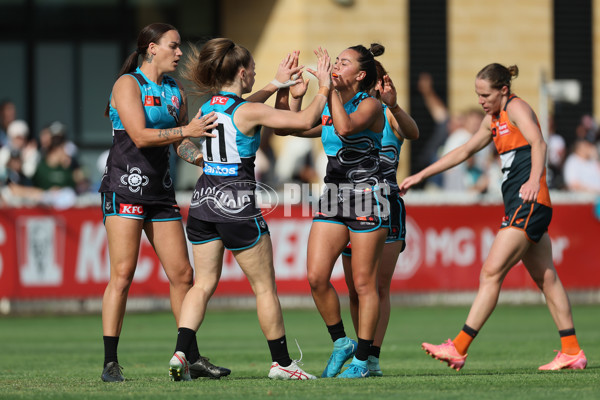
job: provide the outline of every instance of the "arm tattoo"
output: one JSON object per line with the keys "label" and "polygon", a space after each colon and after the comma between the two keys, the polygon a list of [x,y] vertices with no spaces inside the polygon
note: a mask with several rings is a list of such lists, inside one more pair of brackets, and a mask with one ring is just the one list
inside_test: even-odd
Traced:
{"label": "arm tattoo", "polygon": [[163,138],[168,139],[173,136],[176,136],[183,137],[182,127],[174,127],[176,128],[163,129],[159,129],[158,136],[159,138]]}
{"label": "arm tattoo", "polygon": [[201,155],[201,150],[192,142],[188,139],[184,139],[179,146],[177,152],[178,156],[185,161],[191,164],[197,165],[196,161],[199,155]]}

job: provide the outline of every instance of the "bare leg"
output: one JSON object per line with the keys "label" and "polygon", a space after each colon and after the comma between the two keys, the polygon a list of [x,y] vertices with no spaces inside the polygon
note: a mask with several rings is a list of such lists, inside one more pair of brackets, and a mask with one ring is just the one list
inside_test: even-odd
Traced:
{"label": "bare leg", "polygon": [[397,261],[403,245],[403,240],[386,244],[384,246],[378,277],[378,291],[380,306],[380,314],[375,333],[373,346],[381,347],[385,336],[390,317],[391,308],[390,297],[390,289],[393,276]]}
{"label": "bare leg", "polygon": [[358,330],[357,334],[360,339],[371,340],[374,338],[375,331],[379,316],[379,309],[380,307],[377,286],[377,279],[380,259],[388,229],[379,229],[372,232],[350,232],[350,240],[352,244],[352,272],[354,287],[358,296]]}
{"label": "bare leg", "polygon": [[285,331],[281,307],[276,289],[275,276],[272,253],[272,245],[269,235],[263,235],[255,246],[245,250],[233,252],[236,259],[247,277],[256,297],[256,303],[258,319],[263,333],[267,340],[273,340],[278,339],[285,335]]}
{"label": "bare leg", "polygon": [[107,236],[110,260],[110,279],[104,293],[102,305],[103,336],[120,336],[126,305],[128,293],[135,272],[139,250],[143,221],[115,216],[106,217],[105,225]]}
{"label": "bare leg", "polygon": [[507,228],[499,231],[493,243],[489,254],[482,267],[480,275],[480,282],[478,291],[467,318],[466,324],[477,331],[481,329],[493,311],[497,303],[502,283],[506,275],[510,270],[525,254],[531,245],[524,232],[520,230],[512,228]]}
{"label": "bare leg", "polygon": [[340,305],[337,293],[330,282],[331,274],[336,260],[349,240],[348,231],[347,226],[338,224],[322,222],[313,222],[310,233],[308,243],[307,266],[307,275],[315,305],[319,311],[326,325],[334,325],[341,321]]}
{"label": "bare leg", "polygon": [[208,302],[216,289],[221,274],[222,268],[224,247],[221,240],[216,240],[202,244],[193,245],[194,264],[196,267],[196,277],[194,286],[188,291],[182,303],[181,314],[178,327],[191,329],[197,331],[202,323]]}
{"label": "bare leg", "polygon": [[539,242],[532,245],[523,257],[523,261],[532,278],[540,289],[544,294],[550,312],[558,330],[562,330],[569,329],[574,327],[572,316],[570,303],[566,292],[556,272],[552,259],[551,242],[548,233],[545,233]]}
{"label": "bare leg", "polygon": [[[388,243],[384,245],[378,276],[378,291],[380,307],[380,314],[375,333],[373,346],[381,347],[388,326],[391,309],[390,298],[390,288],[397,260],[402,248],[403,240],[398,242]],[[349,292],[349,300],[350,310],[355,330],[358,335],[358,296],[354,287],[351,265],[351,257],[346,256],[342,256],[342,260],[345,274],[345,279]]]}
{"label": "bare leg", "polygon": [[179,319],[184,298],[192,286],[193,282],[193,270],[189,260],[187,247],[182,225],[180,221],[163,221],[161,222],[148,222],[144,225],[144,229],[148,238],[154,249],[162,265],[169,280],[170,288],[170,299],[172,311],[176,321],[177,326],[179,326]]}

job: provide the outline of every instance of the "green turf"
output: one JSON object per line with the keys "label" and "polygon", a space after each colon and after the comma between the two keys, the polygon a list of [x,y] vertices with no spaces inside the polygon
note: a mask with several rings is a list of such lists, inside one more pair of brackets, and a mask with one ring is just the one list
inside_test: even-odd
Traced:
{"label": "green turf", "polygon": [[[209,311],[198,336],[201,352],[215,363],[233,369],[232,375],[219,381],[204,379],[188,382],[169,382],[168,363],[175,345],[176,333],[172,316],[166,313],[127,315],[119,346],[119,357],[127,381],[123,383],[102,383],[100,377],[103,355],[100,315],[70,316],[0,317],[0,399],[256,399],[269,398],[302,399],[438,399],[600,399],[600,320],[597,306],[576,306],[574,313],[579,340],[589,360],[588,368],[583,371],[540,372],[536,368],[554,358],[552,350],[560,347],[558,335],[546,308],[535,306],[499,306],[471,347],[466,367],[458,373],[426,355],[420,348],[421,341],[438,342],[454,336],[462,326],[468,309],[464,307],[394,307],[387,337],[382,350],[381,365],[385,377],[353,380],[327,379],[300,382],[272,381],[266,377],[270,363],[267,345],[260,331],[254,311]],[[293,359],[300,356],[293,339],[298,339],[304,355],[304,370],[320,376],[331,349],[331,343],[325,327],[316,310],[284,310],[289,348]],[[345,311],[344,320],[349,334],[354,337],[349,316]]]}

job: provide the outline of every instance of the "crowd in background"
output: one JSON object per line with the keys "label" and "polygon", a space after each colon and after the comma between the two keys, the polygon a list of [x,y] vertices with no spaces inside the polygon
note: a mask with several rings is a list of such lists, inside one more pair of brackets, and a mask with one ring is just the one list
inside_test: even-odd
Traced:
{"label": "crowd in background", "polygon": [[[79,163],[78,148],[68,136],[73,133],[60,121],[50,122],[38,132],[32,132],[27,121],[17,118],[17,109],[12,101],[4,100],[0,102],[0,207],[27,205],[41,205],[65,208],[75,205],[79,194],[95,192],[100,182],[92,182],[90,177],[94,175]],[[573,137],[572,132],[555,132],[552,118],[548,121],[547,144],[547,178],[550,189],[577,192],[600,194],[600,128],[597,121],[590,114],[582,115],[578,125],[573,127],[575,140],[571,143],[566,142],[565,137]],[[325,173],[326,157],[310,141],[289,137],[275,150],[271,144],[272,137],[263,135],[256,162],[257,180],[279,190],[286,183],[321,183]],[[433,80],[429,74],[422,73],[417,84],[418,89],[434,123],[433,132],[422,132],[421,139],[425,141],[421,157],[427,165],[468,140],[476,132],[484,116],[482,110],[475,108],[452,114],[434,89]],[[425,190],[452,192],[500,193],[502,173],[498,156],[492,143],[488,148],[457,167],[428,180],[425,185]],[[176,181],[179,163],[174,157],[172,174]],[[106,157],[103,153],[97,162],[100,172]]]}

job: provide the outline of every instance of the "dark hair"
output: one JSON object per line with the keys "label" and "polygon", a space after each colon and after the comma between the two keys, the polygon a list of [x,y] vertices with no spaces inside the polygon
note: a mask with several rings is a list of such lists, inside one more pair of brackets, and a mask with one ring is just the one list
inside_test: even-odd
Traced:
{"label": "dark hair", "polygon": [[217,93],[224,85],[233,81],[240,67],[249,67],[252,60],[252,56],[250,52],[242,46],[235,44],[232,40],[225,38],[216,38],[207,41],[201,49],[192,45],[190,50],[184,58],[183,64],[180,68],[180,76],[185,79],[191,82],[193,86],[188,92],[198,95],[204,95],[210,93]]}
{"label": "dark hair", "polygon": [[[383,81],[383,77],[388,74],[387,73],[387,72],[381,63],[377,60],[374,60],[377,73],[377,77],[375,82]],[[376,94],[377,99],[381,99],[381,95],[378,90]]]}
{"label": "dark hair", "polygon": [[366,75],[364,79],[359,84],[359,91],[368,92],[375,86],[377,79],[377,71],[374,57],[382,55],[385,51],[385,47],[377,43],[372,43],[369,49],[368,49],[362,45],[353,46],[349,48],[359,53],[359,57],[358,59],[360,71],[365,71]]}
{"label": "dark hair", "polygon": [[[174,26],[164,23],[154,23],[144,27],[139,33],[137,41],[137,48],[127,58],[123,64],[119,72],[118,77],[135,71],[138,65],[138,58],[140,55],[145,57],[150,43],[158,43],[165,33],[172,30],[178,31]],[[109,117],[110,104],[110,100],[106,107],[104,115]]]}
{"label": "dark hair", "polygon": [[493,63],[486,66],[477,74],[476,79],[483,79],[489,81],[491,88],[500,90],[503,86],[507,86],[509,94],[511,91],[511,80],[517,77],[519,72],[518,66],[514,65],[507,67],[497,63]]}

